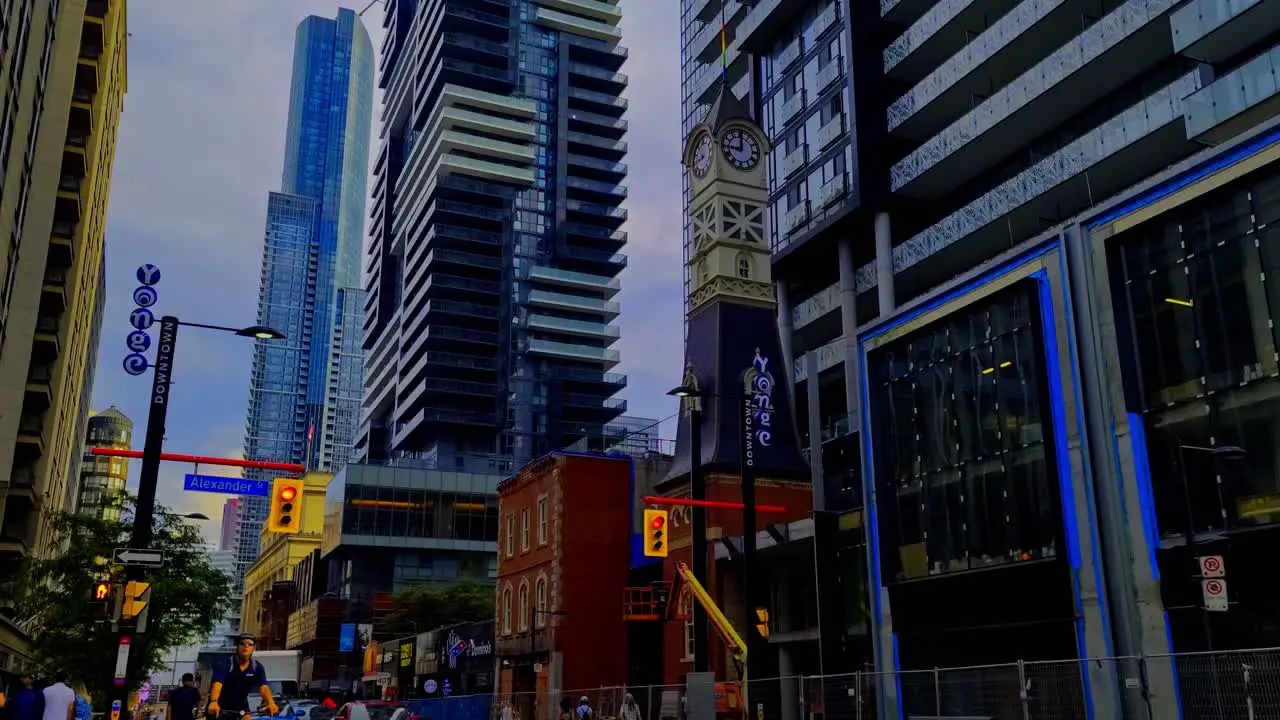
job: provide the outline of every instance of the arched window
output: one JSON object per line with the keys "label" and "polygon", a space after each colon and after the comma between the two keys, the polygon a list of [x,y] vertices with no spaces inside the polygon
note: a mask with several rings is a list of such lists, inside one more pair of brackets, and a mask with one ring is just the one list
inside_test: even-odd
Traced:
{"label": "arched window", "polygon": [[508,586],[503,590],[501,606],[501,629],[504,634],[510,634],[512,630],[511,619],[512,621],[512,595],[510,587]]}
{"label": "arched window", "polygon": [[535,618],[535,626],[541,627],[546,625],[546,614],[548,602],[548,582],[546,577],[539,577],[536,583],[535,590],[535,607],[537,614]]}
{"label": "arched window", "polygon": [[519,590],[519,601],[518,605],[520,614],[519,621],[519,626],[521,631],[526,631],[530,628],[528,623],[529,619],[530,609],[529,605],[530,599],[530,589],[527,581],[521,583]]}
{"label": "arched window", "polygon": [[751,275],[751,263],[749,258],[745,256],[739,256],[737,264],[737,274],[740,279],[750,279]]}

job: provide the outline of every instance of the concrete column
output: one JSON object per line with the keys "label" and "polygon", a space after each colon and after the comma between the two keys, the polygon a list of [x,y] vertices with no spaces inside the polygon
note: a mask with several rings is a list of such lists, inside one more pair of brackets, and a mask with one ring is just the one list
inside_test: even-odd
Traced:
{"label": "concrete column", "polygon": [[1243,276],[1252,333],[1257,353],[1258,371],[1264,376],[1275,372],[1277,364],[1276,355],[1277,350],[1272,332],[1266,289],[1262,282],[1263,272],[1259,250],[1255,247],[1244,248],[1243,257]]}
{"label": "concrete column", "polygon": [[822,436],[819,387],[819,367],[817,353],[809,350],[804,357],[806,376],[807,416],[810,435],[808,446],[811,474],[813,511],[822,511],[826,509],[824,471],[822,453]]}
{"label": "concrete column", "polygon": [[838,252],[842,329],[844,344],[844,365],[846,396],[846,404],[851,422],[854,427],[858,426],[856,419],[860,417],[860,367],[857,343],[857,328],[855,267],[853,258],[852,239],[848,237],[839,239]]}
{"label": "concrete column", "polygon": [[780,690],[779,695],[781,720],[800,720],[800,682],[797,676],[792,658],[792,648],[788,645],[779,645],[779,674]]}
{"label": "concrete column", "polygon": [[896,307],[896,298],[892,254],[892,242],[890,216],[887,212],[879,212],[875,217],[874,225],[875,233],[876,262],[879,314],[884,317],[891,313]]}
{"label": "concrete column", "polygon": [[[785,282],[777,281],[775,285],[775,293],[777,308],[777,319],[781,350],[783,355],[783,364],[785,368],[787,387],[793,387],[795,380],[795,361],[793,351],[793,338],[794,330],[793,326],[792,309],[788,290]],[[794,391],[792,397],[794,402]]]}

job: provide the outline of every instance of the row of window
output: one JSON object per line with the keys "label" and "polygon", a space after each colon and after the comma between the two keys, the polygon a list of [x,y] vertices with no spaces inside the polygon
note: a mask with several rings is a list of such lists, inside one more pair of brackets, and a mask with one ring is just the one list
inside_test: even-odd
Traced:
{"label": "row of window", "polygon": [[521,581],[518,592],[518,605],[513,608],[513,595],[510,581],[505,583],[501,592],[499,629],[501,634],[510,635],[516,632],[529,632],[531,622],[534,628],[544,628],[548,621],[549,583],[546,574],[540,574],[534,585],[534,606],[530,608],[530,586],[527,578]]}
{"label": "row of window", "polygon": [[[536,503],[537,523],[537,547],[546,546],[549,542],[549,499],[547,495],[538,496]],[[516,513],[508,513],[504,520],[504,535],[503,550],[505,558],[513,558],[516,553],[515,535],[516,531]],[[530,510],[526,507],[519,510],[520,526],[520,553],[526,553],[531,550],[530,533]]]}

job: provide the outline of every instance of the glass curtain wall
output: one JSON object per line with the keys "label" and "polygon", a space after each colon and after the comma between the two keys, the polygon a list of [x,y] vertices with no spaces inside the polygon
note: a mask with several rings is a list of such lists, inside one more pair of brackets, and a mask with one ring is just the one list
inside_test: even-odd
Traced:
{"label": "glass curtain wall", "polygon": [[1057,557],[1061,522],[1051,442],[1050,408],[1044,387],[1044,366],[1039,313],[1033,281],[1025,281],[1014,288],[981,301],[868,355],[876,465],[886,581],[895,582],[993,566]]}

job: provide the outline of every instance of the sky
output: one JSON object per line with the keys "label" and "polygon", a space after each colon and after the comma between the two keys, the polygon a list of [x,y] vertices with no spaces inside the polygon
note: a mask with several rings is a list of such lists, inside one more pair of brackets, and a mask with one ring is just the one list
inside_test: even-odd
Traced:
{"label": "sky", "polygon": [[[280,185],[295,27],[308,14],[333,17],[340,5],[360,11],[368,0],[144,0],[129,7],[128,85],[118,142],[107,225],[107,300],[92,408],[117,407],[135,421],[134,449],[142,449],[151,373],[129,377],[122,368],[136,266],[151,262],[162,269],[155,312],[197,322],[240,327],[255,321],[267,196]],[[622,0],[624,42],[631,52],[623,71],[629,75],[628,198],[629,266],[622,276],[621,349],[629,415],[666,419],[677,407],[664,393],[679,382],[682,362],[682,292],[679,41],[679,0]],[[252,342],[229,334],[183,328],[177,341],[165,452],[241,458]],[[216,542],[224,496],[181,491],[183,477],[193,466],[165,463],[160,474],[158,502],[181,512],[202,512],[212,518],[200,528],[209,542]],[[381,11],[377,5],[363,17],[376,49],[381,46]],[[238,475],[233,468],[200,468],[207,474]],[[662,437],[674,437],[674,422],[664,423]],[[377,137],[379,109],[375,108],[373,134]],[[130,463],[135,485],[139,462]]]}

